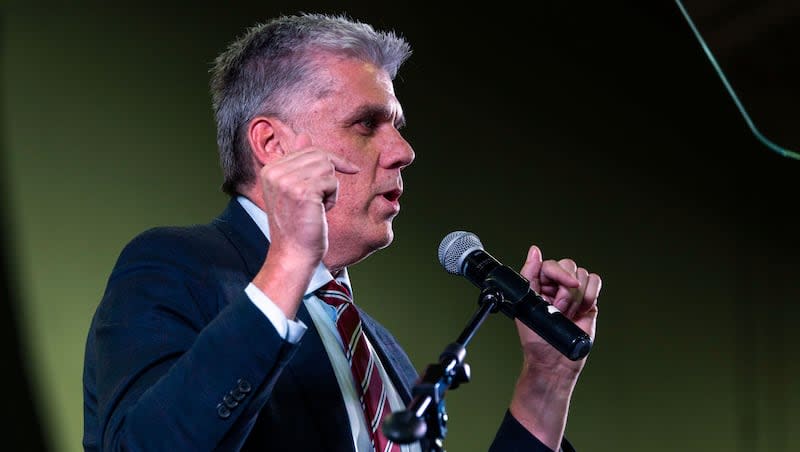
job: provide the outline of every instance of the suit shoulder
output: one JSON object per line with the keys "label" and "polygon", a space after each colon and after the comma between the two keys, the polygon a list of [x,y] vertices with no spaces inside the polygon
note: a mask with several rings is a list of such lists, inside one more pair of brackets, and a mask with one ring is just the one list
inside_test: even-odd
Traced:
{"label": "suit shoulder", "polygon": [[132,238],[124,248],[147,246],[164,246],[193,248],[198,245],[202,245],[211,242],[220,241],[224,240],[224,236],[219,230],[211,224],[196,224],[198,225],[180,226],[157,226],[143,231]]}
{"label": "suit shoulder", "polygon": [[176,226],[159,226],[148,229],[134,236],[123,248],[117,260],[117,267],[143,262],[161,261],[165,263],[184,263],[194,261],[208,262],[213,260],[211,255],[224,248],[225,237],[217,228],[210,224],[204,225]]}

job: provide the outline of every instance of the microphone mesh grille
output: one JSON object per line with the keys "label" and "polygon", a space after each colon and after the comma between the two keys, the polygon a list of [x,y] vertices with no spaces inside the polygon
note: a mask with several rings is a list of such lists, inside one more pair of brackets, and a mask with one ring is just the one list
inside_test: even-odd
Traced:
{"label": "microphone mesh grille", "polygon": [[448,273],[459,275],[463,274],[462,265],[465,257],[475,250],[483,250],[483,246],[479,239],[475,234],[464,231],[454,231],[445,236],[442,240],[439,246],[438,253],[439,261]]}

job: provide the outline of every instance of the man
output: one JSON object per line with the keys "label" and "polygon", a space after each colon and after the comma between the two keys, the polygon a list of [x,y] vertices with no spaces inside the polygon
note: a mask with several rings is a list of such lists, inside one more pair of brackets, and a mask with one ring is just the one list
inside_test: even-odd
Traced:
{"label": "man", "polygon": [[[280,17],[252,28],[218,57],[211,82],[225,192],[232,196],[226,211],[208,225],[154,229],[141,234],[125,247],[112,273],[88,334],[84,376],[84,450],[315,450],[334,451],[401,450],[381,433],[381,413],[405,408],[418,373],[389,332],[353,305],[347,268],[393,242],[392,220],[399,212],[403,169],[413,162],[415,153],[399,132],[405,120],[392,81],[411,50],[405,39],[342,16],[308,14]],[[495,451],[572,449],[563,437],[570,397],[585,360],[568,361],[524,325],[518,324],[525,362],[508,411],[490,448]],[[543,261],[539,248],[532,246],[521,272],[538,291],[594,338],[600,278],[567,259]],[[345,317],[355,319],[356,330],[340,338]],[[401,447],[406,451],[427,450],[423,441]]]}

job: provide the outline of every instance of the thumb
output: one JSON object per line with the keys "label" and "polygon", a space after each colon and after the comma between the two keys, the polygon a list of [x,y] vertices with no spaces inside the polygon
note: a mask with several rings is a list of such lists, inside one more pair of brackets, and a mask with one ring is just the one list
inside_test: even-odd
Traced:
{"label": "thumb", "polygon": [[532,245],[529,249],[525,262],[520,272],[522,276],[526,278],[530,281],[532,289],[538,293],[541,289],[541,285],[539,276],[543,263],[542,254],[540,249],[536,245]]}

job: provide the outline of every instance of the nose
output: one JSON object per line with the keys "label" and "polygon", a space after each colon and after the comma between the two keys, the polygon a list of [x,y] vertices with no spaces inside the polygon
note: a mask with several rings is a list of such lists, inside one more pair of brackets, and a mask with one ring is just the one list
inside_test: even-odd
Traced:
{"label": "nose", "polygon": [[415,154],[413,148],[405,139],[398,130],[393,129],[393,135],[381,155],[380,164],[383,167],[389,169],[402,169],[410,165],[415,160]]}

